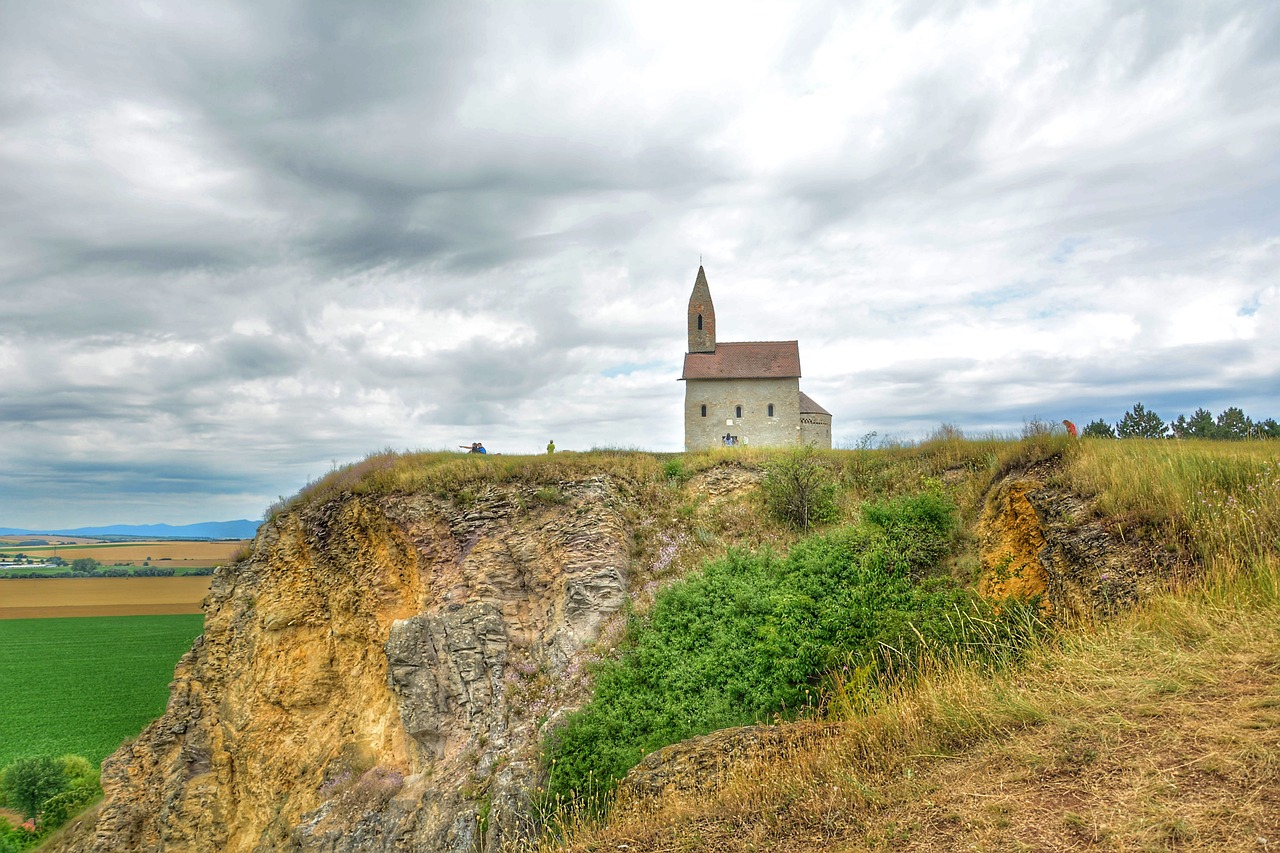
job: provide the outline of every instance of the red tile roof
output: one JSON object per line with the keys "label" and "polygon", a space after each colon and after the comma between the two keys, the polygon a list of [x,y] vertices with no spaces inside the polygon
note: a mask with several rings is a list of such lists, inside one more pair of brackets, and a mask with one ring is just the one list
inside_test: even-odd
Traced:
{"label": "red tile roof", "polygon": [[801,377],[798,341],[785,341],[717,343],[714,353],[686,353],[681,380],[700,379],[781,378]]}
{"label": "red tile roof", "polygon": [[805,393],[800,391],[800,414],[821,414],[829,416],[832,415]]}

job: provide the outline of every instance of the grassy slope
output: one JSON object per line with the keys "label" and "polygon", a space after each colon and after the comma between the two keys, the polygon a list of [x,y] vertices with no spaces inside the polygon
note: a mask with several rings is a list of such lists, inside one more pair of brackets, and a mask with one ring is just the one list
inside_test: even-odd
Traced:
{"label": "grassy slope", "polygon": [[[1280,475],[1275,443],[1086,442],[1067,450],[1068,463],[1059,480],[1084,494],[1099,494],[1101,510],[1148,530],[1191,539],[1205,563],[1209,579],[1198,588],[1174,592],[1107,624],[1076,627],[1042,648],[1016,673],[993,674],[939,664],[936,672],[871,708],[854,696],[836,697],[831,721],[791,726],[789,753],[741,767],[714,795],[670,795],[662,802],[621,802],[605,826],[580,826],[558,850],[684,851],[1182,849],[1257,850],[1280,844]],[[1020,456],[1033,458],[1049,447],[994,450],[993,471]],[[866,480],[897,461],[864,461]],[[927,452],[971,457],[960,447]]]}
{"label": "grassy slope", "polygon": [[202,629],[203,615],[102,617],[0,620],[0,768],[21,755],[77,753],[97,763],[117,748],[122,741],[134,736],[164,710],[175,664]]}

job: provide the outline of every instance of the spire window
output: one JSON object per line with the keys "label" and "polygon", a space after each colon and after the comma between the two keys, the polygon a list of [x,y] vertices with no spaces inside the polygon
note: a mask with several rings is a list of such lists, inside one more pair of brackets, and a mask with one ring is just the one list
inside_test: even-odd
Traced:
{"label": "spire window", "polygon": [[703,329],[703,317],[700,313],[697,317],[697,330],[702,331]]}

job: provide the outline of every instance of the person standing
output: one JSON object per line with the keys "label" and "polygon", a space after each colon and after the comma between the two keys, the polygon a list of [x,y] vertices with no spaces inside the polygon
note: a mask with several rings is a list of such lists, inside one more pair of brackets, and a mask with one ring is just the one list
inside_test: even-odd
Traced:
{"label": "person standing", "polygon": [[553,455],[555,451],[555,445],[554,440],[550,440],[547,445],[546,450],[547,455]]}

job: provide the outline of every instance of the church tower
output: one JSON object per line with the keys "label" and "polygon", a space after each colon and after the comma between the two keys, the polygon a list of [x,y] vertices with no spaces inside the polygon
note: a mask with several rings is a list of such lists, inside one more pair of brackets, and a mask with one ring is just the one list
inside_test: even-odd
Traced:
{"label": "church tower", "polygon": [[716,349],[715,320],[714,309],[704,269],[700,264],[688,307],[688,353],[714,353]]}

